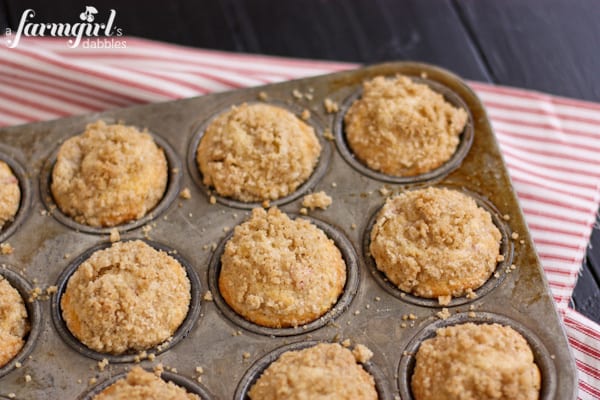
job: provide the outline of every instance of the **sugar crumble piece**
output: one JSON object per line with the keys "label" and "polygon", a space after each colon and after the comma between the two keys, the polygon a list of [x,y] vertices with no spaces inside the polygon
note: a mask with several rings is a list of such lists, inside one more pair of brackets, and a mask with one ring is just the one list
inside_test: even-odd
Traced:
{"label": "sugar crumble piece", "polygon": [[420,77],[423,79],[427,79],[428,77],[428,76],[427,72],[424,71],[420,73]]}
{"label": "sugar crumble piece", "polygon": [[203,297],[204,300],[207,301],[213,301],[213,296],[211,291],[209,290],[207,291],[206,291]]}
{"label": "sugar crumble piece", "polygon": [[350,227],[351,227],[352,230],[355,230],[357,227],[358,226],[354,223],[352,223]]}
{"label": "sugar crumble piece", "polygon": [[324,108],[327,113],[335,113],[339,111],[339,106],[337,102],[333,101],[329,98],[325,98],[324,102],[323,103]]}
{"label": "sugar crumble piece", "polygon": [[110,230],[110,234],[109,238],[110,242],[116,242],[120,241],[120,234],[117,228],[113,228]]}
{"label": "sugar crumble piece", "polygon": [[517,240],[519,238],[519,234],[517,232],[513,232],[511,235],[511,238],[515,240]]}
{"label": "sugar crumble piece", "polygon": [[311,115],[310,111],[308,109],[304,109],[301,114],[300,116],[302,120],[306,121],[310,119]]}
{"label": "sugar crumble piece", "polygon": [[378,296],[377,296],[373,299],[377,302],[381,301],[381,298]]}
{"label": "sugar crumble piece", "polygon": [[110,363],[109,362],[108,359],[105,358],[103,359],[97,363],[97,368],[98,366],[99,371],[104,371],[106,366]]}
{"label": "sugar crumble piece", "polygon": [[191,192],[189,188],[185,187],[180,193],[180,197],[183,199],[191,199]]}
{"label": "sugar crumble piece", "polygon": [[451,316],[451,315],[448,309],[446,308],[442,308],[442,310],[436,314],[439,319],[445,320]]}
{"label": "sugar crumble piece", "polygon": [[155,360],[156,356],[156,354],[155,353],[152,353],[148,354],[148,355],[147,359],[152,362],[153,361]]}
{"label": "sugar crumble piece", "polygon": [[153,369],[154,374],[159,377],[161,376],[161,375],[164,371],[164,367],[162,363],[158,363],[160,364],[155,365]]}
{"label": "sugar crumble piece", "polygon": [[341,343],[342,346],[347,348],[350,347],[351,343],[350,339],[346,338],[347,339],[344,339]]}
{"label": "sugar crumble piece", "polygon": [[354,310],[354,315],[356,316],[360,314],[360,310],[356,310],[355,312]]}
{"label": "sugar crumble piece", "polygon": [[477,293],[475,292],[470,288],[469,287],[466,291],[466,293],[465,297],[468,299],[473,299],[477,298]]}
{"label": "sugar crumble piece", "polygon": [[24,380],[27,384],[28,383],[32,381],[32,379],[31,375],[27,374],[24,376]]}
{"label": "sugar crumble piece", "polygon": [[311,210],[318,208],[325,210],[332,204],[332,198],[323,191],[318,192],[306,195],[303,199],[302,206],[307,208]]}
{"label": "sugar crumble piece", "polygon": [[472,311],[469,311],[468,313],[468,317],[470,318],[474,318],[476,317],[476,313]]}
{"label": "sugar crumble piece", "polygon": [[501,262],[505,260],[505,259],[504,255],[500,254],[496,257],[496,261],[499,262]]}
{"label": "sugar crumble piece", "polygon": [[203,375],[204,371],[203,367],[199,366],[198,365],[195,369],[196,373],[201,375],[202,373]]}
{"label": "sugar crumble piece", "polygon": [[332,188],[336,188],[337,187],[337,183],[336,182],[332,182],[331,185]]}
{"label": "sugar crumble piece", "polygon": [[392,192],[389,189],[384,186],[379,189],[380,194],[383,196],[387,196]]}
{"label": "sugar crumble piece", "polygon": [[9,392],[8,396],[7,394],[8,398],[13,399],[16,397],[16,394],[11,392],[10,394]]}
{"label": "sugar crumble piece", "polygon": [[270,201],[268,200],[264,200],[261,205],[262,205],[263,208],[269,208],[270,206]]}
{"label": "sugar crumble piece", "polygon": [[257,95],[258,100],[265,101],[268,99],[268,96],[266,92],[264,91],[260,91]]}
{"label": "sugar crumble piece", "polygon": [[88,383],[90,386],[93,385],[97,383],[97,378],[95,377],[93,377],[89,379]]}
{"label": "sugar crumble piece", "polygon": [[504,214],[502,218],[506,221],[509,221],[510,219],[510,215],[506,214]]}
{"label": "sugar crumble piece", "polygon": [[439,296],[438,299],[438,303],[441,305],[448,305],[450,302],[452,297],[449,295],[445,295],[447,296]]}
{"label": "sugar crumble piece", "polygon": [[323,136],[326,140],[333,141],[335,140],[335,137],[329,128],[325,128],[323,132]]}
{"label": "sugar crumble piece", "polygon": [[15,368],[19,369],[19,368],[23,367],[22,366],[21,362],[16,362],[15,364]]}
{"label": "sugar crumble piece", "polygon": [[296,99],[301,100],[303,98],[303,94],[297,89],[294,89],[292,92],[292,96]]}
{"label": "sugar crumble piece", "polygon": [[14,250],[13,246],[9,243],[7,242],[3,242],[5,243],[0,244],[0,253],[3,255],[8,255],[12,254]]}
{"label": "sugar crumble piece", "polygon": [[306,207],[302,207],[299,211],[300,214],[303,215],[307,215],[308,213],[308,209]]}
{"label": "sugar crumble piece", "polygon": [[417,316],[415,314],[411,313],[408,315],[408,319],[411,320],[416,320],[417,318]]}
{"label": "sugar crumble piece", "polygon": [[216,197],[212,195],[209,198],[209,203],[213,205],[216,204],[217,200],[216,202]]}
{"label": "sugar crumble piece", "polygon": [[373,355],[373,352],[368,348],[364,345],[361,344],[357,344],[352,351],[352,353],[354,356],[357,362],[361,363],[365,363],[371,359]]}
{"label": "sugar crumble piece", "polygon": [[246,360],[250,358],[251,356],[252,355],[248,352],[243,352],[242,357]]}

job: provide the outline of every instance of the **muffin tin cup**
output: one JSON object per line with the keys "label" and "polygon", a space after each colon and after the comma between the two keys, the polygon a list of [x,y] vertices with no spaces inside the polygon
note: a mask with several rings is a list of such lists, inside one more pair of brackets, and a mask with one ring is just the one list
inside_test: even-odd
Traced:
{"label": "muffin tin cup", "polygon": [[555,361],[542,341],[529,329],[522,324],[502,315],[486,312],[476,312],[474,316],[464,313],[455,314],[445,320],[437,320],[425,326],[409,343],[405,349],[399,363],[397,384],[400,395],[403,400],[414,400],[411,388],[411,381],[416,361],[416,354],[422,342],[427,339],[435,337],[437,329],[471,322],[477,324],[498,324],[511,327],[526,339],[534,355],[534,361],[539,368],[541,377],[540,400],[551,400],[556,398],[556,372]]}
{"label": "muffin tin cup", "polygon": [[[77,231],[94,234],[110,234],[110,231],[116,228],[120,232],[126,232],[140,227],[155,219],[168,209],[172,202],[179,194],[183,174],[182,169],[182,164],[177,154],[168,142],[160,136],[149,131],[157,146],[164,151],[167,162],[167,183],[164,194],[158,203],[142,217],[136,220],[113,226],[101,227],[97,227],[84,224],[77,222],[72,218],[61,211],[55,201],[51,190],[52,174],[59,150],[60,146],[55,149],[47,159],[42,168],[40,175],[40,193],[41,199],[47,210],[55,219],[64,225]],[[117,122],[113,120],[108,119],[104,122],[111,124]],[[129,124],[123,123],[124,125],[133,126]]]}
{"label": "muffin tin cup", "polygon": [[[70,331],[63,318],[60,302],[70,278],[83,262],[87,260],[93,253],[111,247],[111,242],[99,244],[89,249],[74,259],[59,277],[57,284],[57,291],[51,298],[51,312],[54,325],[59,335],[69,346],[82,355],[91,359],[101,361],[105,359],[112,363],[131,363],[139,360],[139,352],[116,355],[108,353],[103,353],[90,349],[77,339]],[[158,355],[171,349],[188,335],[199,318],[201,309],[200,293],[202,288],[199,278],[191,264],[170,247],[144,239],[129,239],[122,241],[141,240],[157,250],[162,250],[178,261],[184,268],[190,283],[190,290],[191,298],[187,316],[170,339],[157,346],[145,350],[146,353]]]}
{"label": "muffin tin cup", "polygon": [[[285,109],[293,114],[297,117],[302,113],[303,109],[295,105],[272,100],[262,101],[257,101],[253,98],[230,105],[213,114],[201,124],[198,128],[194,129],[195,133],[188,147],[187,162],[188,170],[192,179],[201,190],[209,196],[214,196],[217,202],[229,207],[247,210],[258,207],[262,207],[263,201],[246,202],[219,195],[215,189],[208,186],[203,183],[203,178],[196,159],[198,147],[201,141],[205,131],[215,118],[230,110],[232,106],[238,106],[242,104],[267,104]],[[319,156],[318,161],[313,171],[307,180],[298,186],[295,191],[287,195],[274,200],[268,200],[271,206],[281,206],[291,202],[308,193],[311,189],[315,187],[327,171],[332,156],[333,150],[331,145],[323,136],[323,127],[321,122],[311,113],[311,117],[303,121],[314,129],[317,138],[321,146],[321,152]]]}
{"label": "muffin tin cup", "polygon": [[0,143],[0,160],[5,162],[10,168],[18,181],[20,190],[20,202],[19,207],[15,215],[11,221],[7,221],[0,231],[0,244],[11,236],[24,221],[27,217],[27,216],[31,202],[31,185],[27,174],[21,164],[6,154],[10,154],[11,150]]}
{"label": "muffin tin cup", "polygon": [[0,378],[8,374],[16,368],[17,363],[25,365],[29,356],[35,347],[42,328],[42,315],[40,303],[37,301],[29,302],[28,300],[33,290],[33,286],[24,278],[19,274],[10,269],[7,265],[0,267],[0,276],[2,276],[18,291],[22,298],[27,311],[30,326],[30,330],[26,337],[24,345],[20,351],[7,364],[0,368]]}
{"label": "muffin tin cup", "polygon": [[315,320],[297,327],[281,328],[272,328],[259,325],[248,320],[237,313],[230,307],[222,296],[219,289],[219,278],[221,267],[221,259],[225,246],[233,234],[233,230],[219,243],[211,258],[208,273],[208,283],[215,303],[222,314],[236,325],[248,331],[262,335],[275,337],[300,335],[320,328],[339,317],[349,306],[358,289],[360,279],[356,252],[347,237],[337,229],[317,219],[306,216],[297,216],[290,214],[292,218],[301,218],[307,220],[324,232],[328,238],[332,240],[340,251],[346,266],[346,282],[342,293],[333,307],[327,312]]}
{"label": "muffin tin cup", "polygon": [[475,193],[462,188],[445,185],[436,185],[432,187],[444,188],[457,191],[466,195],[474,199],[478,206],[487,211],[491,216],[493,222],[500,232],[502,236],[500,246],[500,255],[504,257],[503,261],[498,262],[495,269],[483,285],[473,291],[476,296],[469,298],[464,296],[452,298],[449,304],[441,305],[437,298],[428,298],[417,296],[399,289],[396,285],[389,280],[384,272],[379,270],[373,257],[370,253],[370,237],[372,229],[383,206],[379,207],[369,220],[362,236],[363,252],[365,262],[374,279],[386,292],[403,301],[414,305],[426,307],[455,307],[473,302],[488,294],[501,284],[506,276],[505,270],[512,264],[514,247],[510,239],[509,231],[507,227],[495,206],[485,198]]}
{"label": "muffin tin cup", "polygon": [[[190,379],[169,371],[163,371],[161,374],[161,378],[167,382],[172,382],[178,386],[184,388],[187,392],[199,395],[202,400],[211,400],[214,398],[206,388]],[[118,381],[118,380],[126,378],[128,372],[123,372],[110,378],[93,387],[90,391],[79,397],[79,400],[93,400],[95,396],[101,393],[102,391]]]}
{"label": "muffin tin cup", "polygon": [[[307,341],[298,342],[282,346],[270,352],[253,364],[247,371],[239,382],[233,400],[249,400],[248,392],[265,370],[285,352],[302,350],[316,345],[323,342],[311,340]],[[379,367],[371,361],[359,364],[374,378],[375,384],[375,388],[377,392],[379,400],[393,400],[394,396],[388,384],[385,375]]]}
{"label": "muffin tin cup", "polygon": [[474,139],[474,124],[470,109],[458,94],[449,88],[435,81],[415,76],[408,76],[416,83],[426,84],[434,91],[444,96],[445,100],[456,107],[464,109],[467,113],[468,117],[465,127],[460,136],[460,140],[454,153],[447,161],[440,166],[430,171],[421,174],[409,176],[397,176],[386,174],[370,168],[356,157],[346,138],[344,118],[352,104],[362,96],[362,87],[344,101],[335,117],[334,126],[334,135],[338,150],[347,163],[359,172],[364,175],[382,182],[407,185],[416,184],[432,183],[442,179],[460,166],[463,160],[469,152]]}

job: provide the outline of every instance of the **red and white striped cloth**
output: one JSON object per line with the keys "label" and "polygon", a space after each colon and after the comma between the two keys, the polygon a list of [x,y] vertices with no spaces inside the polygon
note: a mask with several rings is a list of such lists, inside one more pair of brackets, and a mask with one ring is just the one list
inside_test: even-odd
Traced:
{"label": "red and white striped cloth", "polygon": [[[531,232],[555,298],[563,317],[579,370],[579,399],[600,399],[600,326],[567,307],[589,240],[600,198],[600,104],[562,98],[534,92],[471,82],[472,86],[484,102],[499,140]],[[0,127],[144,103],[155,102],[327,73],[357,67],[351,64],[288,59],[194,49],[134,38],[126,37],[126,49],[68,49],[64,39],[24,39],[15,50],[0,46]]]}

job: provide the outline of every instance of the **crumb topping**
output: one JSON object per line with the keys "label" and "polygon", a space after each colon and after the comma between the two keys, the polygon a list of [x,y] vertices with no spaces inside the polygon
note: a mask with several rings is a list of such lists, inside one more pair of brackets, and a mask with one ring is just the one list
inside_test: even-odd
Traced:
{"label": "crumb topping", "polygon": [[304,196],[302,206],[307,208],[311,210],[316,209],[314,208],[327,209],[332,203],[332,199],[327,193],[323,191],[318,192],[309,194]]}
{"label": "crumb topping", "polygon": [[27,310],[20,294],[4,277],[0,275],[0,368],[5,365],[19,353],[25,343],[25,337],[30,329]]}
{"label": "crumb topping", "polygon": [[0,230],[9,221],[13,219],[17,212],[20,204],[21,193],[18,180],[9,166],[4,161],[0,161]]}

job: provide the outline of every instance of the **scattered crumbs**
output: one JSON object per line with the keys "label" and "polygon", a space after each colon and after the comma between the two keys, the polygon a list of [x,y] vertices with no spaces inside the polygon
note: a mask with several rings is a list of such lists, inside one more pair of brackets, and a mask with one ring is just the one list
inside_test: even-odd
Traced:
{"label": "scattered crumbs", "polygon": [[202,383],[202,376],[198,376],[196,379],[198,383]]}
{"label": "scattered crumbs", "polygon": [[502,218],[506,221],[509,221],[510,220],[510,216],[508,214],[504,214]]}
{"label": "scattered crumbs", "polygon": [[310,209],[311,210],[316,209],[314,208],[327,209],[332,203],[332,198],[323,191],[305,195],[302,202],[302,206]]}
{"label": "scattered crumbs", "polygon": [[370,309],[371,305],[370,307],[370,304],[366,304],[365,307],[366,309]]}
{"label": "scattered crumbs", "polygon": [[28,300],[31,304],[32,303],[37,300],[42,293],[42,291],[39,287],[35,287],[31,292],[30,290],[30,296]]}
{"label": "scattered crumbs", "polygon": [[306,120],[310,119],[311,115],[310,111],[308,109],[304,109],[301,114],[300,116],[304,121],[308,121]]}
{"label": "scattered crumbs", "polygon": [[347,338],[341,342],[341,344],[342,346],[348,348],[346,347],[350,347],[351,343],[351,340]]}
{"label": "scattered crumbs", "polygon": [[15,366],[17,369],[22,367],[22,366],[21,362],[16,361],[18,362],[15,363]]}
{"label": "scattered crumbs", "polygon": [[109,363],[108,359],[105,358],[103,359],[97,363],[98,368],[100,371],[104,371],[105,368]]}
{"label": "scattered crumbs", "polygon": [[292,92],[292,96],[297,99],[299,100],[303,98],[303,94],[297,89],[294,89]]}
{"label": "scattered crumbs", "polygon": [[173,367],[169,369],[171,370],[170,371],[173,373],[178,373],[178,372],[177,368]]}
{"label": "scattered crumbs", "polygon": [[412,320],[416,320],[417,318],[415,314],[410,313],[408,317],[408,319]]}
{"label": "scattered crumbs", "polygon": [[190,212],[191,213],[188,213],[189,218],[192,218],[193,216],[194,215]]}
{"label": "scattered crumbs", "polygon": [[332,188],[336,188],[337,187],[337,183],[336,182],[332,182],[331,185]]}
{"label": "scattered crumbs", "polygon": [[450,295],[447,295],[443,296],[439,296],[438,299],[438,303],[441,305],[447,305],[449,304],[451,300],[451,296]]}
{"label": "scattered crumbs", "polygon": [[262,207],[265,208],[269,208],[270,206],[270,201],[268,200],[264,200],[262,203]]}
{"label": "scattered crumbs", "polygon": [[423,79],[427,79],[428,77],[428,76],[427,72],[424,71],[420,73],[420,77]]}
{"label": "scattered crumbs", "polygon": [[394,400],[401,400],[401,397],[398,395],[394,395]]}
{"label": "scattered crumbs", "polygon": [[349,319],[347,322],[348,327],[350,324],[351,326],[351,322]]}
{"label": "scattered crumbs", "polygon": [[554,360],[555,359],[555,355],[553,354],[549,356],[551,357],[550,358]]}
{"label": "scattered crumbs", "polygon": [[520,244],[524,244],[526,242],[524,240],[520,240],[519,242]]}
{"label": "scattered crumbs", "polygon": [[468,299],[473,299],[477,298],[477,293],[475,292],[470,288],[469,287],[466,291],[466,296],[464,296]]}
{"label": "scattered crumbs", "polygon": [[82,382],[82,379],[78,379],[77,382],[79,384],[83,383]]}
{"label": "scattered crumbs", "polygon": [[389,189],[384,186],[379,189],[380,194],[383,196],[387,196],[392,192]]}
{"label": "scattered crumbs", "polygon": [[7,395],[7,397],[12,399],[16,397],[15,393],[12,393],[12,392]]}
{"label": "scattered crumbs", "polygon": [[500,276],[501,275],[497,272],[495,273],[494,274],[494,278],[499,278]]}
{"label": "scattered crumbs", "polygon": [[242,357],[245,359],[249,359],[251,355],[249,352],[243,352]]}
{"label": "scattered crumbs", "polygon": [[211,195],[209,199],[209,203],[213,205],[216,204],[216,197],[212,195]]}
{"label": "scattered crumbs", "polygon": [[202,373],[203,375],[204,371],[203,367],[199,366],[198,365],[195,369],[196,373],[201,375]]}
{"label": "scattered crumbs", "polygon": [[191,199],[191,192],[189,188],[185,187],[180,193],[180,197],[183,199]]}
{"label": "scattered crumbs", "polygon": [[373,299],[377,302],[378,302],[382,299],[378,296]]}
{"label": "scattered crumbs", "polygon": [[402,318],[403,321],[406,321],[408,319],[408,315],[407,314],[403,314],[401,318]]}
{"label": "scattered crumbs", "polygon": [[110,236],[109,238],[110,242],[118,242],[120,239],[120,234],[117,228],[112,228],[110,231]]}
{"label": "scattered crumbs", "polygon": [[309,93],[305,93],[304,96],[306,99],[310,101],[313,100],[313,94]]}
{"label": "scattered crumbs", "polygon": [[515,270],[517,268],[515,264],[512,264],[510,267],[511,270]]}
{"label": "scattered crumbs", "polygon": [[326,140],[333,141],[335,140],[335,138],[333,134],[329,128],[325,128],[327,129],[324,129],[323,136]]}
{"label": "scattered crumbs", "polygon": [[179,168],[172,168],[172,170],[171,170],[173,174],[178,174],[179,172]]}
{"label": "scattered crumbs", "polygon": [[470,312],[471,311],[475,310],[475,305],[471,304],[469,307]]}
{"label": "scattered crumbs", "polygon": [[406,328],[407,326],[408,325],[404,322],[402,322],[400,326],[402,327],[400,328]]}
{"label": "scattered crumbs", "polygon": [[41,217],[42,216],[46,216],[50,214],[44,209],[43,208],[40,212]]}
{"label": "scattered crumbs", "polygon": [[206,291],[203,297],[204,300],[207,301],[213,301],[213,296],[211,291],[209,290],[207,291]]}
{"label": "scattered crumbs", "polygon": [[97,378],[95,377],[93,377],[89,379],[89,385],[93,385],[96,384],[97,380]]}
{"label": "scattered crumbs", "polygon": [[339,111],[339,106],[337,102],[333,101],[329,98],[325,98],[324,102],[323,103],[324,108],[327,113],[335,113]]}
{"label": "scattered crumbs", "polygon": [[357,228],[357,225],[354,223],[351,224],[351,229],[354,230]]}
{"label": "scattered crumbs", "polygon": [[511,238],[515,240],[517,240],[519,238],[519,234],[517,232],[513,232],[511,235]]}
{"label": "scattered crumbs", "polygon": [[300,214],[303,215],[307,215],[308,213],[308,209],[306,207],[302,207],[299,211]]}
{"label": "scattered crumbs", "polygon": [[147,359],[150,361],[154,361],[156,357],[156,354],[154,353],[149,353]]}
{"label": "scattered crumbs", "polygon": [[211,246],[211,250],[213,251],[216,250],[217,246],[218,245],[214,242],[209,246]]}
{"label": "scattered crumbs", "polygon": [[499,262],[505,261],[503,260],[505,259],[504,255],[500,254],[496,257],[496,261]]}
{"label": "scattered crumbs", "polygon": [[370,349],[365,346],[361,344],[357,344],[352,351],[353,354],[357,362],[362,363],[364,363],[368,361],[372,358],[373,354],[373,353]]}
{"label": "scattered crumbs", "polygon": [[445,320],[450,317],[450,313],[448,309],[446,308],[442,308],[442,310],[436,314],[439,319]]}
{"label": "scattered crumbs", "polygon": [[354,315],[359,315],[360,314],[360,310],[356,310],[354,313]]}
{"label": "scattered crumbs", "polygon": [[268,98],[267,92],[261,91],[257,94],[257,98],[262,101],[266,101]]}
{"label": "scattered crumbs", "polygon": [[223,232],[229,232],[230,228],[231,227],[225,226],[223,228]]}
{"label": "scattered crumbs", "polygon": [[475,318],[476,317],[476,313],[472,311],[469,311],[468,313],[468,317],[473,318]]}
{"label": "scattered crumbs", "polygon": [[142,227],[142,231],[145,237],[148,238],[149,234],[149,233],[152,229],[152,226],[150,225],[145,225]]}
{"label": "scattered crumbs", "polygon": [[402,292],[400,295],[401,298],[404,298],[406,295],[406,293]]}
{"label": "scattered crumbs", "polygon": [[164,367],[162,363],[160,363],[155,366],[154,366],[153,370],[154,374],[160,377],[163,371],[164,371]]}
{"label": "scattered crumbs", "polygon": [[9,255],[13,253],[14,249],[10,243],[6,242],[5,242],[1,244],[0,245],[0,253],[3,255]]}

